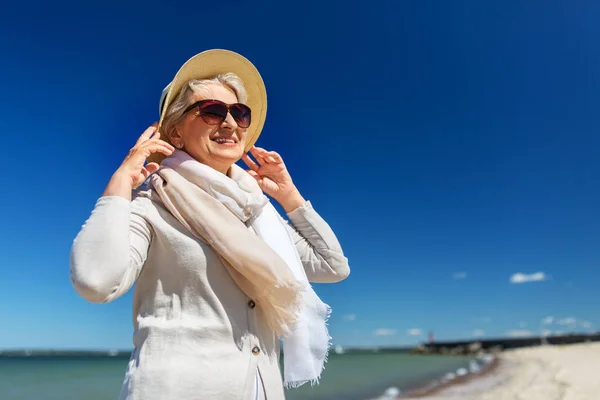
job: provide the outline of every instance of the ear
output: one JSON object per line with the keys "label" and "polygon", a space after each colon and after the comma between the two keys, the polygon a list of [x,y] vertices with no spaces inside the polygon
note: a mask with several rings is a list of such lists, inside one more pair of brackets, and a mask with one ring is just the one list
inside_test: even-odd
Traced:
{"label": "ear", "polygon": [[173,127],[166,135],[170,142],[171,143],[175,143],[182,140],[182,136],[181,135],[178,131],[177,127]]}

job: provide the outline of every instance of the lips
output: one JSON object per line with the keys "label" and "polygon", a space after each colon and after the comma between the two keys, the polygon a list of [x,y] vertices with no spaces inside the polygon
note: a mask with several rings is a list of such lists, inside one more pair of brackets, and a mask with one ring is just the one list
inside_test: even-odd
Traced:
{"label": "lips", "polygon": [[228,138],[216,137],[218,138],[214,138],[211,140],[219,144],[228,145],[233,145],[237,143],[237,142],[238,141],[233,138]]}

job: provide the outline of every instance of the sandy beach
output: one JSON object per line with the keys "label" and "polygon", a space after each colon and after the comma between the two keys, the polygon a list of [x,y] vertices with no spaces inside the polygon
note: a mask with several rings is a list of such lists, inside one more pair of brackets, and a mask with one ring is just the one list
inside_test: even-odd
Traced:
{"label": "sandy beach", "polygon": [[584,343],[580,344],[559,346],[543,346],[506,351],[499,356],[498,364],[487,373],[479,377],[455,384],[430,395],[413,397],[403,397],[403,399],[436,400],[600,400],[600,343]]}

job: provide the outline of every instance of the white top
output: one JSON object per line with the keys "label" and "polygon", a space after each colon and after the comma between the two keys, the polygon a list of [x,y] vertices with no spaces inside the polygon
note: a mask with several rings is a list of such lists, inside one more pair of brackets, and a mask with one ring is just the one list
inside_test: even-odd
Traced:
{"label": "white top", "polygon": [[[153,200],[155,195],[148,191],[149,198],[135,195],[131,202],[118,196],[103,197],[98,200],[90,216],[74,241],[71,253],[71,280],[77,292],[88,301],[100,303],[109,302],[124,294],[135,284],[132,308],[134,349],[125,376],[120,398],[129,400],[178,399],[202,399],[217,398],[221,400],[254,399],[253,394],[263,393],[267,400],[285,399],[279,364],[279,341],[262,320],[261,309],[236,286],[217,254],[207,245],[194,237],[165,209]],[[348,264],[336,237],[328,225],[308,202],[287,215],[293,224],[289,226],[309,281],[325,283],[343,280],[350,274]]]}
{"label": "white top", "polygon": [[265,400],[264,387],[260,378],[258,370],[255,375],[255,381],[254,392],[252,398],[252,400]]}

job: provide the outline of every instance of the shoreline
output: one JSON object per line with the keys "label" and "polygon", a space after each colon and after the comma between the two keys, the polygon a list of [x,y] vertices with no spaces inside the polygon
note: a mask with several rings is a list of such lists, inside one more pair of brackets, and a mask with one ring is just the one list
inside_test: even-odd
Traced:
{"label": "shoreline", "polygon": [[482,395],[491,391],[496,388],[507,384],[520,365],[499,355],[485,372],[460,377],[430,390],[426,391],[407,393],[401,396],[394,398],[394,400],[480,400]]}
{"label": "shoreline", "polygon": [[450,380],[446,380],[441,382],[435,381],[424,387],[408,391],[395,398],[398,400],[423,399],[433,396],[438,395],[443,392],[456,386],[469,384],[473,382],[477,381],[498,373],[501,365],[506,366],[507,361],[495,356],[493,359],[478,372],[469,372],[468,374],[454,378]]}
{"label": "shoreline", "polygon": [[466,385],[473,384],[480,386],[482,382],[493,381],[497,379],[497,376],[504,376],[504,373],[500,374],[499,371],[508,371],[511,363],[491,354],[482,354],[472,357],[468,366],[453,370],[449,370],[443,374],[428,381],[404,391],[395,386],[388,387],[385,391],[374,397],[370,397],[370,400],[397,400],[438,399],[437,395],[456,387],[462,387]]}
{"label": "shoreline", "polygon": [[436,387],[413,392],[380,397],[381,400],[501,400],[518,398],[525,400],[600,400],[600,380],[597,375],[600,370],[600,343],[594,342],[564,345],[545,345],[508,350],[498,355],[497,360],[484,372],[459,377]]}

